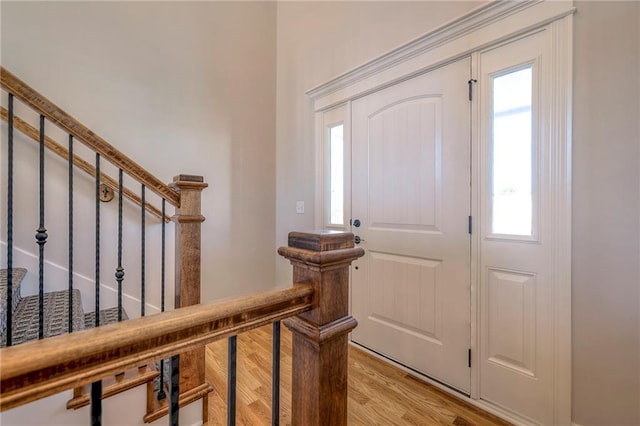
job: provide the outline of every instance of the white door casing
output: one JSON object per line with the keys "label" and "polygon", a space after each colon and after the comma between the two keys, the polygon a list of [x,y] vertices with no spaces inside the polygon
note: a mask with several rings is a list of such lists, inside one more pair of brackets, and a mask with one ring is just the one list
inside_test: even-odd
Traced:
{"label": "white door casing", "polygon": [[468,57],[354,101],[352,107],[352,214],[362,224],[351,229],[362,241],[366,255],[354,263],[352,271],[352,313],[360,324],[352,333],[352,340],[466,393],[470,390],[470,373],[468,367],[468,352],[470,341],[470,240],[468,229],[470,206],[470,105],[467,88],[471,63]]}

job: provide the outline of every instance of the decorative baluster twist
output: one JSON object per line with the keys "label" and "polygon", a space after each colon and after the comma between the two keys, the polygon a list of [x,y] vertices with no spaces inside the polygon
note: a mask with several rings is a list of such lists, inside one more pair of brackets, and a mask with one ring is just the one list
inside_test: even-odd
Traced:
{"label": "decorative baluster twist", "polygon": [[45,164],[44,160],[45,152],[45,119],[44,115],[40,115],[40,138],[39,161],[39,226],[35,234],[36,241],[39,247],[39,322],[38,335],[39,339],[44,338],[44,247],[48,237],[45,226],[45,197],[44,193],[45,179]]}
{"label": "decorative baluster twist", "polygon": [[[166,239],[164,218],[166,217],[166,201],[163,197],[162,202],[162,212],[161,235],[161,312],[165,312],[165,247]],[[166,399],[164,370],[165,360],[160,360],[160,388],[157,395],[158,400]]]}
{"label": "decorative baluster twist", "polygon": [[118,203],[118,238],[117,247],[118,265],[116,269],[115,276],[117,282],[118,296],[118,321],[122,321],[123,316],[122,295],[122,284],[125,273],[122,265],[123,237],[123,170],[119,168]]}
{"label": "decorative baluster twist", "polygon": [[12,346],[13,302],[13,155],[13,139],[14,111],[13,106],[14,98],[13,94],[9,94],[8,105],[8,175],[7,208],[7,293],[6,342],[6,346]]}
{"label": "decorative baluster twist", "polygon": [[100,246],[100,154],[96,152],[95,183],[95,259],[95,321],[94,323],[95,327],[99,327],[100,323]]}

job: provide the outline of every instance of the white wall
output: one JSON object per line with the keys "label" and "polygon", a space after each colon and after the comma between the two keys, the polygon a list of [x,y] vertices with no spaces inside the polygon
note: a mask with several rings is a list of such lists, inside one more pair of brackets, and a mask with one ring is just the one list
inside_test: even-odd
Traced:
{"label": "white wall", "polygon": [[[90,407],[86,406],[75,410],[66,410],[66,403],[72,396],[72,391],[67,391],[34,402],[26,405],[3,412],[0,416],[0,423],[5,426],[34,426],[38,425],[55,426],[82,426],[90,424]],[[143,426],[142,418],[145,414],[146,402],[146,386],[141,386],[103,400],[103,408],[102,424],[106,426]],[[202,425],[201,415],[202,411],[202,401],[197,401],[180,409],[180,424],[188,426],[198,426]],[[165,426],[169,419],[165,416],[149,424],[151,426]]]}
{"label": "white wall", "polygon": [[[575,22],[573,193],[573,420],[581,425],[640,424],[640,270],[640,180],[639,123],[640,2],[577,2],[578,11]],[[277,244],[284,245],[289,229],[313,229],[314,176],[313,119],[311,103],[304,92],[479,5],[475,3],[438,2],[294,3],[278,4],[277,143]],[[277,260],[277,281],[282,284],[290,280],[290,267],[283,260]],[[306,201],[306,214],[295,215],[295,200]]]}
{"label": "white wall", "polygon": [[[275,281],[275,132],[276,10],[275,3],[117,2],[1,2],[1,63],[166,183],[179,173],[203,175],[210,186],[203,194],[202,301],[271,288]],[[37,173],[24,158],[37,159],[37,145],[19,138],[15,147],[24,157],[16,163],[16,210],[22,223],[15,244],[35,254],[34,231],[37,226]],[[66,267],[66,196],[64,192],[65,163],[47,158],[47,226],[50,236],[45,249],[49,260]],[[66,395],[62,394],[3,414],[1,424],[35,424],[31,412],[53,425],[87,424],[87,410],[67,411],[62,403]],[[138,283],[139,271],[139,210],[125,202],[125,283]],[[128,392],[105,402],[105,424],[141,424],[145,398],[134,400]],[[91,230],[76,231],[76,271],[93,278],[93,235]],[[91,226],[93,218],[92,181],[77,172],[76,185],[90,194],[77,200],[76,221]],[[149,281],[159,282],[159,221],[149,218],[148,267]],[[102,282],[114,284],[115,227],[103,233]],[[6,131],[2,131],[2,198],[6,198]],[[201,401],[181,411],[185,424],[193,424],[201,406]],[[102,207],[104,216],[116,208],[115,201]],[[30,271],[31,287],[38,271]],[[0,240],[6,240],[5,222]],[[3,202],[2,222],[7,213]],[[105,220],[114,224],[113,214]],[[3,249],[0,263],[6,261]],[[58,140],[66,145],[65,135]],[[116,416],[127,414],[126,421]]]}
{"label": "white wall", "polygon": [[[314,230],[314,118],[311,102],[305,94],[307,90],[374,58],[432,29],[481,5],[481,2],[395,2],[278,2],[277,53],[277,156],[276,179],[277,196],[276,209],[276,241],[279,246],[286,245],[288,232],[295,230]],[[276,256],[276,272],[278,284],[283,285],[291,282],[291,270],[288,262]],[[305,202],[305,215],[296,214],[295,207],[297,199]]]}
{"label": "white wall", "polygon": [[[207,301],[243,292],[256,291],[274,286],[275,206],[275,3],[85,2],[2,2],[2,64],[165,182],[182,173],[203,175],[209,184],[203,195],[203,214],[207,219],[203,226],[202,300]],[[130,211],[132,244],[126,244],[125,279],[137,278],[139,212],[132,207]],[[56,222],[66,223],[64,218],[48,213],[50,236],[46,252],[59,264],[66,265],[66,241],[56,245]],[[93,235],[85,235],[77,239],[79,259],[76,266],[87,276],[93,276],[91,262]],[[32,190],[20,193],[23,211],[36,218],[37,194]],[[31,231],[15,241],[22,248],[36,252],[32,227]],[[148,271],[159,270],[157,257],[153,253],[158,240],[151,240]],[[64,165],[47,161],[48,176],[64,175]],[[117,263],[109,257],[104,262],[104,277],[111,280]],[[66,207],[66,195],[47,197],[48,204]],[[93,207],[88,204],[76,220],[91,222]],[[114,247],[114,235],[104,235],[103,251],[107,257],[107,246]],[[36,155],[35,145],[20,147]],[[31,175],[35,185],[37,173],[24,170],[23,174]],[[113,201],[105,210],[116,208]]]}
{"label": "white wall", "polygon": [[640,2],[594,2],[586,1],[576,3],[578,10],[575,19],[573,173],[573,296],[573,420],[582,425],[617,424],[640,424],[640,329],[639,325],[640,249],[640,158],[640,132],[638,126],[640,119]]}

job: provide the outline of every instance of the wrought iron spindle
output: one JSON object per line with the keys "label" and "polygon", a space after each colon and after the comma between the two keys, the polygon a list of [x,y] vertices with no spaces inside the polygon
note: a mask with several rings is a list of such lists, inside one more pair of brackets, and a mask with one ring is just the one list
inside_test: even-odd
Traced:
{"label": "wrought iron spindle", "polygon": [[69,134],[68,155],[68,331],[70,334],[73,330],[73,249],[73,136]]}
{"label": "wrought iron spindle", "polygon": [[280,342],[280,321],[273,322],[273,343],[272,366],[272,420],[272,426],[279,426],[279,417],[280,407],[279,403],[280,393]]}
{"label": "wrought iron spindle", "polygon": [[171,374],[170,383],[171,381],[170,392],[169,417],[171,426],[179,426],[179,359],[180,359],[179,355],[175,355],[170,358]]}
{"label": "wrought iron spindle", "polygon": [[91,384],[91,404],[90,408],[91,424],[93,426],[101,426],[102,402],[102,381],[96,381]]}
{"label": "wrought iron spindle", "polygon": [[141,316],[145,316],[145,297],[146,263],[146,254],[145,239],[146,235],[145,222],[146,209],[145,198],[145,186],[146,185],[142,184],[141,189]]}
{"label": "wrought iron spindle", "polygon": [[[166,201],[163,197],[162,202],[162,209],[161,232],[161,312],[165,312],[165,244],[166,240],[165,231],[165,217]],[[166,398],[165,388],[164,367],[165,361],[161,359],[160,364],[160,388],[157,397],[159,401]]]}
{"label": "wrought iron spindle", "polygon": [[118,237],[117,250],[118,264],[115,275],[117,283],[118,295],[118,322],[122,321],[122,283],[125,273],[122,264],[122,251],[123,229],[123,216],[122,212],[123,204],[123,170],[119,168],[119,184],[118,189],[119,193],[118,198]]}
{"label": "wrought iron spindle", "polygon": [[227,382],[228,387],[227,404],[227,426],[235,426],[236,418],[236,366],[237,344],[237,336],[233,336],[228,338],[228,378]]}
{"label": "wrought iron spindle", "polygon": [[99,327],[100,323],[100,191],[100,154],[96,153],[95,197],[95,319],[94,323],[95,327]]}
{"label": "wrought iron spindle", "polygon": [[6,346],[12,346],[13,300],[13,155],[13,131],[14,113],[13,106],[14,96],[9,93],[8,104],[8,179],[7,202],[7,292],[6,335]]}
{"label": "wrought iron spindle", "polygon": [[44,194],[45,176],[44,163],[45,149],[45,119],[44,115],[40,115],[40,138],[39,161],[39,226],[36,232],[36,240],[39,247],[39,322],[38,335],[41,340],[44,336],[44,246],[48,237],[45,226],[45,199]]}

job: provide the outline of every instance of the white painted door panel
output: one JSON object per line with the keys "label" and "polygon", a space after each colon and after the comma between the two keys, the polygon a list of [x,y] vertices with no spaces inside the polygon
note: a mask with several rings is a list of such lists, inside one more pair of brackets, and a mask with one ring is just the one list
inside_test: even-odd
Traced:
{"label": "white painted door panel", "polygon": [[361,226],[351,230],[361,238],[367,255],[355,263],[352,272],[352,312],[360,324],[351,334],[354,341],[464,392],[469,392],[468,350],[470,343],[470,243],[468,231],[468,219],[470,208],[470,109],[467,87],[470,71],[470,59],[466,58],[354,101],[352,107],[352,218],[360,220]]}
{"label": "white painted door panel", "polygon": [[[480,54],[478,79],[481,86],[482,164],[481,202],[482,222],[480,250],[480,398],[512,411],[536,423],[553,425],[553,301],[550,269],[553,258],[550,242],[553,238],[548,225],[553,209],[548,197],[548,163],[549,147],[544,128],[542,114],[546,100],[543,75],[544,65],[545,32],[540,32]],[[531,231],[529,235],[513,235],[495,234],[491,233],[492,183],[492,167],[494,144],[492,130],[492,81],[524,67],[531,68],[531,170]],[[509,143],[517,143],[517,137],[513,136]]]}

